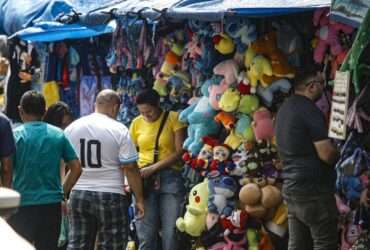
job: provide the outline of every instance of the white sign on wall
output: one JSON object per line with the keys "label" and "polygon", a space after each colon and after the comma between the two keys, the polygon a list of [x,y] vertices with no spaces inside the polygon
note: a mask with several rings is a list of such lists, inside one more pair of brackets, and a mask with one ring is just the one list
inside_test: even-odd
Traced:
{"label": "white sign on wall", "polygon": [[348,108],[349,91],[350,79],[350,72],[343,72],[337,71],[336,76],[334,82],[334,87],[333,91],[331,111],[330,118],[329,133],[329,137],[344,140],[346,137],[346,120]]}

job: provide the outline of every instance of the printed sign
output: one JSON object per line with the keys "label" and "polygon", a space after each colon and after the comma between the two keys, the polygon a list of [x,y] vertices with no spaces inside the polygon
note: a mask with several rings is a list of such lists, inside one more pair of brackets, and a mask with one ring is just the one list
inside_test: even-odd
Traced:
{"label": "printed sign", "polygon": [[336,76],[334,81],[334,85],[331,110],[329,132],[329,137],[344,140],[346,137],[346,121],[348,106],[350,78],[350,72],[343,72],[337,71]]}

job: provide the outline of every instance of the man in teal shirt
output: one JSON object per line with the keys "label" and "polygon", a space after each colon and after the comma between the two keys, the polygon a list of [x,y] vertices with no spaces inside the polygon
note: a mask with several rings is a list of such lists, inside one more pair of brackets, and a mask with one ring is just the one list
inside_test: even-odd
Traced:
{"label": "man in teal shirt", "polygon": [[[9,220],[9,224],[22,236],[35,245],[38,250],[52,250],[57,249],[57,242],[60,230],[61,216],[61,203],[69,193],[71,189],[78,179],[82,170],[73,146],[65,136],[62,130],[58,128],[41,121],[45,111],[45,99],[41,94],[35,91],[28,91],[21,97],[19,109],[20,116],[24,124],[13,130],[16,146],[16,152],[13,158],[13,188],[21,193],[21,205],[17,212]],[[65,161],[70,170],[66,177],[62,187],[60,172],[60,167],[61,160]]]}

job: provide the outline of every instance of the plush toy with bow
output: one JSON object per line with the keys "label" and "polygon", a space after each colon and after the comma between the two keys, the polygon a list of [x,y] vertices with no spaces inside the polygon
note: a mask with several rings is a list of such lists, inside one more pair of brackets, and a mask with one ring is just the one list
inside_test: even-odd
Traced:
{"label": "plush toy with bow", "polygon": [[190,235],[194,237],[199,237],[206,228],[207,205],[208,203],[208,181],[204,179],[204,181],[193,187],[189,194],[188,203],[186,207],[186,212],[183,218],[178,218],[176,222],[176,226],[181,232],[185,232]]}

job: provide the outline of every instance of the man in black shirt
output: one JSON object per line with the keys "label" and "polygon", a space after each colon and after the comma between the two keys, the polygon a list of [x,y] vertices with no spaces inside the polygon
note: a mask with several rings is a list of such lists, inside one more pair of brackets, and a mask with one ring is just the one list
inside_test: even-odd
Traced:
{"label": "man in black shirt", "polygon": [[328,131],[324,116],[314,103],[322,96],[324,80],[316,72],[310,71],[304,73],[296,79],[294,87],[296,92],[284,102],[277,115],[275,124],[277,148],[284,165],[283,170],[283,195],[288,206],[289,238],[289,250],[338,250],[337,225],[337,210],[334,196],[336,175],[334,165],[338,157],[338,151],[327,137]]}

